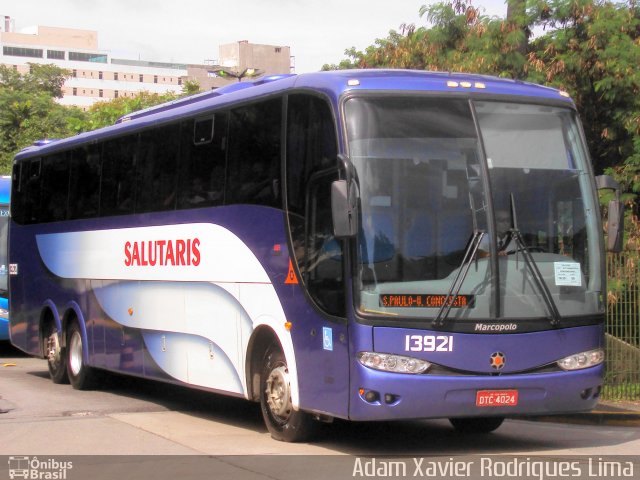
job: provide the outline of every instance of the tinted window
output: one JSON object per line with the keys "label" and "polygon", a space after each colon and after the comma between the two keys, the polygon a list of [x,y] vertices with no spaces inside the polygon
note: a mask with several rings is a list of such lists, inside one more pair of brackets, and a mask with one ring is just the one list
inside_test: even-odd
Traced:
{"label": "tinted window", "polygon": [[229,153],[228,157],[229,183],[227,187],[227,203],[245,203],[275,206],[280,206],[280,168],[282,100],[277,99],[239,108],[231,111],[229,130]]}
{"label": "tinted window", "polygon": [[131,136],[110,140],[104,143],[103,148],[101,195],[100,203],[102,216],[133,213],[135,198],[134,182],[135,176],[135,163],[138,135]]}
{"label": "tinted window", "polygon": [[99,208],[100,177],[101,171],[101,160],[100,155],[101,149],[101,145],[90,145],[72,151],[70,161],[70,172],[69,209],[67,217],[71,219],[76,219],[97,217]]}
{"label": "tinted window", "polygon": [[332,315],[344,316],[345,303],[342,258],[342,244],[333,235],[331,208],[331,183],[338,178],[336,137],[332,114],[326,102],[319,98],[305,95],[291,95],[288,102],[287,125],[287,182],[289,218],[294,254],[304,283],[317,305]]}
{"label": "tinted window", "polygon": [[202,142],[202,132],[195,126],[193,120],[185,121],[182,128],[181,153],[178,196],[178,208],[182,209],[203,207],[222,204],[224,200],[224,193],[227,127],[227,112],[221,112],[210,118],[209,122],[197,121],[200,127],[205,123],[210,123],[206,130],[211,137],[208,142]]}
{"label": "tinted window", "polygon": [[41,171],[40,212],[32,211],[32,216],[34,223],[41,222],[48,222],[64,220],[66,218],[69,182],[69,173],[68,156],[66,152],[43,158]]}
{"label": "tinted window", "polygon": [[177,193],[177,164],[180,152],[180,125],[170,125],[145,132],[141,134],[138,146],[138,152],[136,168],[137,185],[136,196],[136,212],[145,212],[169,210],[175,208]]}

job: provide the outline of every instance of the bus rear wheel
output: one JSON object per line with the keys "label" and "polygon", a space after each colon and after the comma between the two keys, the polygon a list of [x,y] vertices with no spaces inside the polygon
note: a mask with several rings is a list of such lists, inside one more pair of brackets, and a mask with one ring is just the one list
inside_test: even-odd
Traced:
{"label": "bus rear wheel", "polygon": [[500,427],[504,420],[504,417],[475,417],[473,418],[453,418],[449,419],[450,422],[457,431],[463,433],[487,434],[495,430]]}
{"label": "bus rear wheel", "polygon": [[315,430],[316,422],[308,413],[294,409],[291,401],[289,373],[285,357],[279,348],[272,346],[267,351],[260,381],[260,401],[263,418],[272,438],[280,441],[291,442],[297,442],[306,440],[311,437]]}
{"label": "bus rear wheel", "polygon": [[49,324],[45,331],[43,339],[43,348],[45,356],[47,360],[49,374],[52,381],[57,384],[69,383],[66,366],[66,352],[64,348],[62,348],[60,340],[60,335],[53,324]]}
{"label": "bus rear wheel", "polygon": [[67,333],[66,364],[68,377],[71,384],[76,390],[84,390],[91,389],[94,384],[94,378],[95,374],[92,368],[84,363],[83,350],[83,343],[81,329],[77,322],[73,321],[70,326]]}

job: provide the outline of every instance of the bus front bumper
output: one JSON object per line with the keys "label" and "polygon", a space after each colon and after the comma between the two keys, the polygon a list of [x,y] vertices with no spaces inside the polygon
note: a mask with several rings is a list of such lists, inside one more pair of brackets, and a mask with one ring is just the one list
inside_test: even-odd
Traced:
{"label": "bus front bumper", "polygon": [[463,375],[457,376],[444,376],[424,374],[417,375],[381,372],[357,365],[356,383],[352,387],[349,418],[356,421],[495,416],[510,417],[532,415],[545,415],[586,411],[595,407],[601,388],[604,369],[603,364],[582,370],[531,374],[515,374],[499,376],[484,375],[480,376]]}

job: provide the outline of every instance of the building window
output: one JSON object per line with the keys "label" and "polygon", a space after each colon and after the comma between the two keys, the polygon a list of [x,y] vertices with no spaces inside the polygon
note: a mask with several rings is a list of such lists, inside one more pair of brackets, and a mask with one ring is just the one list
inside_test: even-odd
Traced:
{"label": "building window", "polygon": [[281,53],[281,47],[276,47],[275,49],[275,53]]}
{"label": "building window", "polygon": [[47,50],[47,58],[49,59],[53,59],[64,60],[65,58],[65,53],[64,51],[52,50]]}
{"label": "building window", "polygon": [[144,81],[144,77],[143,74],[140,74],[139,77],[139,82],[143,82]]}
{"label": "building window", "polygon": [[69,52],[69,61],[82,61],[98,63],[107,63],[107,56],[103,54],[95,53],[70,52]]}
{"label": "building window", "polygon": [[7,56],[13,56],[35,58],[43,58],[43,49],[37,49],[17,47],[13,47],[3,46],[3,54]]}
{"label": "building window", "polygon": [[72,73],[72,77],[75,78],[77,77],[77,70],[75,69],[73,69]]}
{"label": "building window", "polygon": [[114,92],[114,98],[118,98],[119,96],[119,92],[120,91],[116,90]]}
{"label": "building window", "polygon": [[180,78],[182,77],[178,78],[178,85],[182,85],[182,78]]}
{"label": "building window", "polygon": [[156,75],[154,75],[154,83],[156,83],[157,85],[158,81],[158,76]]}
{"label": "building window", "polygon": [[103,97],[103,91],[101,88],[99,91],[99,97]]}
{"label": "building window", "polygon": [[117,82],[118,78],[118,73],[116,72],[114,72],[114,80],[116,80]]}
{"label": "building window", "polygon": [[77,96],[77,88],[74,87],[73,90],[72,94],[74,95],[72,96]]}

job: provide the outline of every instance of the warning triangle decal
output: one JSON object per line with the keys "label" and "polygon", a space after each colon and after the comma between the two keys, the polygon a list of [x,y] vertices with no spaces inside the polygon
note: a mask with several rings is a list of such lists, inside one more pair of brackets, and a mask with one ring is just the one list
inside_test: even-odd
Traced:
{"label": "warning triangle decal", "polygon": [[288,271],[286,279],[284,283],[287,284],[298,284],[298,280],[294,270],[293,265],[291,259],[289,259],[289,264]]}

